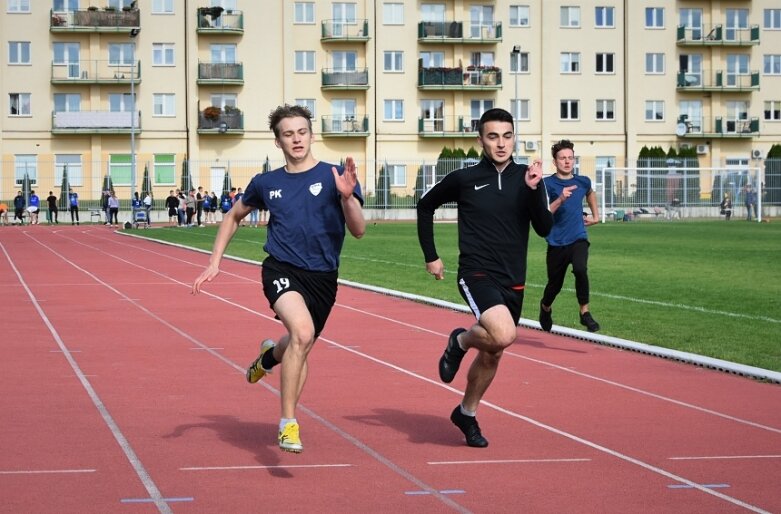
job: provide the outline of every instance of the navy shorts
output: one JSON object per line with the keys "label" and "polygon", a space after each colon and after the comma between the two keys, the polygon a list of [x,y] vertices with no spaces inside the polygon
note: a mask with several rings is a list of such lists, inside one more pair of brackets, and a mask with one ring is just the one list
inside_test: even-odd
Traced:
{"label": "navy shorts", "polygon": [[482,313],[497,305],[503,305],[507,307],[516,325],[519,321],[522,308],[524,293],[523,287],[514,288],[503,286],[485,272],[470,272],[460,277],[458,281],[459,291],[478,321]]}
{"label": "navy shorts", "polygon": [[316,339],[323,329],[335,302],[338,283],[338,271],[326,272],[308,271],[277,260],[269,255],[263,262],[262,271],[263,292],[272,310],[277,300],[284,294],[291,291],[298,292],[303,298],[313,321]]}

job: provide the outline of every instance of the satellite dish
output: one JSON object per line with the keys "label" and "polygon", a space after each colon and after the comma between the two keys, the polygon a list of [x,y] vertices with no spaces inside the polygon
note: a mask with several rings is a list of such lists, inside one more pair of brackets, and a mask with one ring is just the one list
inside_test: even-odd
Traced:
{"label": "satellite dish", "polygon": [[687,128],[685,124],[683,123],[678,123],[676,127],[676,135],[680,137],[684,136],[687,132]]}

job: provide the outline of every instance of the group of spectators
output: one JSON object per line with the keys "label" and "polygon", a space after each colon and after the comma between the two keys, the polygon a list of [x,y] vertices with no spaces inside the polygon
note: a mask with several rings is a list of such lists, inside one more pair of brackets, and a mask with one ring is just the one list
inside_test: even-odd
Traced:
{"label": "group of spectators", "polygon": [[[182,189],[170,190],[169,195],[166,199],[165,206],[168,211],[169,223],[181,227],[203,227],[207,224],[218,224],[217,215],[219,211],[223,217],[243,197],[243,188],[232,188],[218,197],[214,191],[209,192],[200,187],[191,189],[186,193]],[[265,224],[267,210],[256,209],[250,215],[250,226],[257,227],[259,223]]]}
{"label": "group of spectators", "polygon": [[[41,200],[34,190],[30,190],[29,201],[24,196],[22,191],[18,191],[13,200],[14,216],[12,223],[22,225],[24,224],[25,214],[29,217],[29,224],[34,225],[39,224],[39,218],[41,207]],[[49,191],[48,197],[45,199],[47,208],[46,213],[46,219],[48,224],[59,224],[59,217],[58,198],[53,191]],[[78,197],[71,189],[69,192],[69,205],[68,209],[71,213],[72,224],[78,224]],[[7,225],[12,224],[8,217],[9,213],[8,205],[0,201],[0,223]],[[75,222],[73,221],[74,213],[75,208]]]}

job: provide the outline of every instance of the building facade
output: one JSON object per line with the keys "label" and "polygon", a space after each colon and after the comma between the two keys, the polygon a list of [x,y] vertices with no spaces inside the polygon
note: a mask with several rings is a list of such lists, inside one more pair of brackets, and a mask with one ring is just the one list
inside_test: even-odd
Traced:
{"label": "building facade", "polygon": [[283,102],[306,105],[314,113],[315,156],[336,163],[349,154],[357,160],[365,190],[372,194],[383,172],[394,195],[413,195],[423,173],[424,187],[436,178],[432,167],[443,148],[476,148],[476,121],[486,108],[503,107],[517,118],[517,158],[522,161],[541,156],[549,162],[550,144],[562,138],[574,140],[581,173],[593,175],[604,166],[634,166],[641,147],[695,148],[701,167],[752,166],[781,138],[781,7],[776,0],[557,1],[527,0],[354,1],[146,0],[2,0],[0,31],[4,53],[0,90],[5,110],[0,117],[0,199],[11,199],[26,174],[36,189],[58,188],[64,178],[84,198],[98,198],[108,176],[120,196],[127,199],[134,190],[151,189],[159,200],[183,181],[220,192],[228,180],[240,187],[256,172],[283,164],[268,126],[268,113]]}

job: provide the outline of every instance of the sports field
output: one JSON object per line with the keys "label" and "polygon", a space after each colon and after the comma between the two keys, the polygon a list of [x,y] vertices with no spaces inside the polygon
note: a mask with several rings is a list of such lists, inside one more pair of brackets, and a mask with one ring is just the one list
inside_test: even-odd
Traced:
{"label": "sports field", "polygon": [[[606,223],[590,228],[591,247],[589,265],[592,313],[602,326],[602,334],[707,356],[781,372],[781,223],[756,223],[734,220],[728,223],[711,221],[693,222]],[[435,281],[426,273],[413,222],[369,224],[365,237],[360,240],[346,238],[339,278],[454,302],[463,303],[456,288],[457,250],[456,224],[451,223],[437,224],[435,231],[438,249],[447,269],[445,281]],[[536,320],[539,302],[545,282],[545,242],[533,234],[530,241],[526,298],[522,317]],[[158,239],[209,250],[216,232],[216,226],[203,228],[168,228],[161,230],[133,231],[135,235]],[[228,249],[228,254],[254,260],[262,260],[265,228],[241,228]],[[554,324],[580,329],[574,292],[574,279],[570,274],[554,306]]]}

